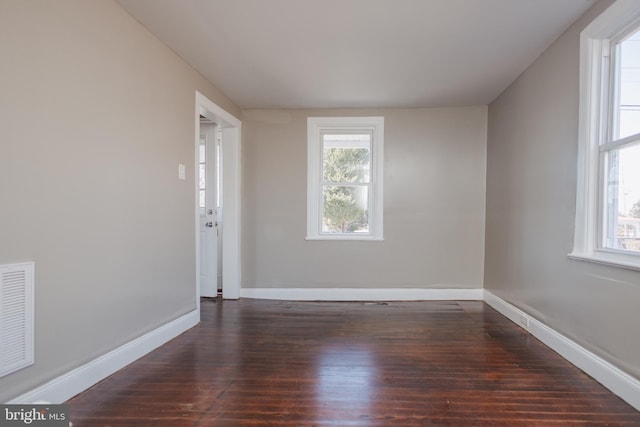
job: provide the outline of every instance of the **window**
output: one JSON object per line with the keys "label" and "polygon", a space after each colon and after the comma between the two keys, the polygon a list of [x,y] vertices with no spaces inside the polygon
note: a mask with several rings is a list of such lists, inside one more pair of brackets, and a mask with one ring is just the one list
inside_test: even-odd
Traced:
{"label": "window", "polygon": [[572,257],[631,268],[640,269],[640,236],[635,231],[640,223],[640,11],[637,7],[637,2],[621,0],[615,3],[585,29],[581,36],[580,113],[580,135],[575,243]]}
{"label": "window", "polygon": [[206,140],[205,136],[200,138],[199,153],[199,202],[200,214],[204,214],[205,210],[206,202],[206,184],[207,180],[206,173]]}
{"label": "window", "polygon": [[307,240],[382,240],[383,211],[382,192],[384,119],[380,117],[309,117],[308,122],[308,175]]}

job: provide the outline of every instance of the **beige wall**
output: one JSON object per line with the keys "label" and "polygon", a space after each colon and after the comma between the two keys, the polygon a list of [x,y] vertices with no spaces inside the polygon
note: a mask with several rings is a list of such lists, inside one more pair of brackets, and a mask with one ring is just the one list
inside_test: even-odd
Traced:
{"label": "beige wall", "polygon": [[[194,189],[194,122],[195,90],[199,90],[228,111],[239,116],[237,107],[113,2],[76,0],[0,0],[0,264],[33,260],[36,266],[36,342],[35,365],[0,379],[0,401],[6,401],[115,348],[195,308]],[[178,162],[187,164],[187,181],[177,180]]]}
{"label": "beige wall", "polygon": [[[486,144],[486,106],[465,108],[357,110],[295,110],[291,111],[247,110],[242,112],[243,130],[243,238],[242,261],[243,287],[254,288],[294,287],[415,288],[482,288],[484,232]],[[305,241],[306,225],[307,134],[306,121],[308,116],[385,116],[384,205],[384,242]]]}
{"label": "beige wall", "polygon": [[640,290],[640,272],[570,260],[566,255],[572,250],[574,227],[578,132],[579,33],[610,1],[599,3],[558,40],[514,83],[489,108],[487,195],[487,220],[485,288],[491,291],[628,372],[640,378],[640,341],[638,337]]}

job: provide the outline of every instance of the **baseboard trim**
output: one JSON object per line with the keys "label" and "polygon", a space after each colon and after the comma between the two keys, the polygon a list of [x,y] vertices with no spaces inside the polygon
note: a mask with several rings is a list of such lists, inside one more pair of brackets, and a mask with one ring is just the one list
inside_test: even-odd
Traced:
{"label": "baseboard trim", "polygon": [[196,309],[136,339],[125,344],[118,348],[83,365],[7,402],[11,404],[32,404],[43,401],[56,404],[64,402],[152,351],[196,325],[200,320],[200,311]]}
{"label": "baseboard trim", "polygon": [[390,289],[356,288],[242,288],[239,295],[244,298],[308,301],[401,301],[424,300],[483,300],[483,289],[428,289],[412,288]]}
{"label": "baseboard trim", "polygon": [[530,333],[570,362],[592,377],[636,409],[640,411],[640,381],[626,373],[548,326],[532,317],[516,307],[485,289],[484,294],[484,301],[513,322]]}

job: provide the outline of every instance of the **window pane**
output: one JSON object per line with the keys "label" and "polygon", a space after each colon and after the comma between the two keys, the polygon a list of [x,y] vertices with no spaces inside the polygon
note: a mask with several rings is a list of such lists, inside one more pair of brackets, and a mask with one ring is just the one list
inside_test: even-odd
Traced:
{"label": "window pane", "polygon": [[216,146],[216,171],[215,169],[216,177],[216,208],[219,208],[221,205],[220,200],[222,192],[222,167],[221,163],[222,155],[221,151],[220,138]]}
{"label": "window pane", "polygon": [[199,197],[199,202],[200,208],[204,209],[206,205],[205,191],[206,185],[206,147],[205,142],[207,141],[203,138],[201,138],[199,148],[199,190],[200,188]]}
{"label": "window pane", "polygon": [[322,233],[369,233],[368,214],[368,186],[323,186]]}
{"label": "window pane", "polygon": [[609,152],[607,162],[607,191],[606,214],[607,222],[606,226],[605,247],[640,252],[640,167],[640,143]]}
{"label": "window pane", "polygon": [[323,178],[324,182],[333,183],[366,183],[370,182],[370,160],[371,134],[361,134],[355,135],[349,134],[343,135],[325,134],[323,137]]}
{"label": "window pane", "polygon": [[201,208],[205,208],[206,204],[206,197],[205,193],[206,185],[206,165],[201,163],[199,166],[199,203]]}
{"label": "window pane", "polygon": [[635,134],[640,133],[640,30],[622,42],[620,46],[620,53],[619,94],[618,117],[618,136],[614,135],[614,139],[620,139]]}
{"label": "window pane", "polygon": [[620,115],[620,139],[623,138],[640,133],[640,108],[636,107],[632,108],[628,107],[629,108],[621,108]]}
{"label": "window pane", "polygon": [[199,188],[201,189],[205,189],[206,185],[206,165],[204,164],[200,164],[199,167]]}

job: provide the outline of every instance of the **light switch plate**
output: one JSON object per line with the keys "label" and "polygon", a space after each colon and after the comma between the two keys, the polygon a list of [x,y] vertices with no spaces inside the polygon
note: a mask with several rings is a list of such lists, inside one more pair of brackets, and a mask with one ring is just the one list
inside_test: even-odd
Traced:
{"label": "light switch plate", "polygon": [[186,169],[184,164],[180,163],[179,162],[178,169],[178,178],[181,180],[186,180]]}

